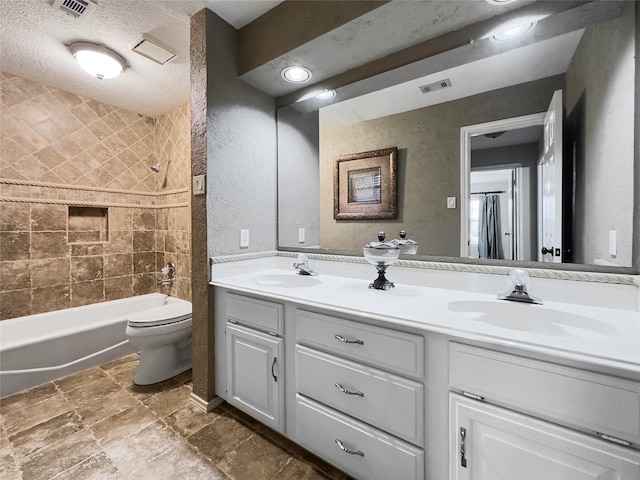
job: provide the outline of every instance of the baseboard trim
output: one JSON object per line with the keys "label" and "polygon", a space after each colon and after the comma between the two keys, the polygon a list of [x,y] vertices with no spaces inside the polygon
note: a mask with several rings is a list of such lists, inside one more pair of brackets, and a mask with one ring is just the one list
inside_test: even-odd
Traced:
{"label": "baseboard trim", "polygon": [[225,401],[220,397],[215,397],[208,402],[203,399],[192,392],[190,396],[189,401],[197,407],[206,412],[210,412],[217,407]]}

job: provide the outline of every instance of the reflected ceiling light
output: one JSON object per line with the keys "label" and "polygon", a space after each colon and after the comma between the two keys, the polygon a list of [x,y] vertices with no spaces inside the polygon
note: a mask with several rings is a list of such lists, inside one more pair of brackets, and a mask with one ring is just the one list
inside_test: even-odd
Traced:
{"label": "reflected ceiling light", "polygon": [[331,89],[325,89],[324,91],[319,94],[315,96],[316,99],[325,100],[333,98],[336,96],[336,91]]}
{"label": "reflected ceiling light", "polygon": [[83,70],[99,79],[105,79],[114,78],[121,74],[127,68],[127,63],[124,58],[114,51],[103,45],[90,42],[78,41],[68,45],[69,49],[80,65]]}
{"label": "reflected ceiling light", "polygon": [[536,23],[535,21],[525,21],[521,23],[511,23],[500,27],[494,31],[491,35],[491,39],[498,41],[507,41],[515,39],[520,37],[532,30]]}
{"label": "reflected ceiling light", "polygon": [[282,70],[281,75],[284,79],[290,82],[297,83],[301,83],[309,80],[313,76],[310,70],[304,67],[300,66],[288,66]]}
{"label": "reflected ceiling light", "polygon": [[501,5],[509,3],[516,1],[517,0],[485,0],[489,3],[493,5]]}

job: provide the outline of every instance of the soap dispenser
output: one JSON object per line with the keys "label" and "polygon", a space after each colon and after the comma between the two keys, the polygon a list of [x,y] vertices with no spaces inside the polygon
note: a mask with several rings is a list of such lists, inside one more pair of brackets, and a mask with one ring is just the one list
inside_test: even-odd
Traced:
{"label": "soap dispenser", "polygon": [[400,253],[400,247],[393,242],[385,242],[385,232],[379,232],[378,237],[378,242],[370,242],[363,247],[364,258],[370,263],[376,266],[378,273],[378,277],[368,286],[371,288],[385,290],[394,287],[394,284],[386,279],[385,274],[387,267],[397,261]]}
{"label": "soap dispenser", "polygon": [[396,244],[400,249],[400,254],[413,255],[417,253],[419,243],[411,239],[406,239],[406,231],[402,230],[399,233],[400,239],[394,239],[392,242]]}

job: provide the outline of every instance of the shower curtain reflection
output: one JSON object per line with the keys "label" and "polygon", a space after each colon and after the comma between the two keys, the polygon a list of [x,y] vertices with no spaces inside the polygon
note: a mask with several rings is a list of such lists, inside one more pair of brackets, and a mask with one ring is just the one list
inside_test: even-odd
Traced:
{"label": "shower curtain reflection", "polygon": [[482,196],[480,206],[480,214],[478,240],[479,257],[489,259],[504,259],[504,254],[502,244],[502,238],[500,216],[500,202],[498,194],[487,194]]}

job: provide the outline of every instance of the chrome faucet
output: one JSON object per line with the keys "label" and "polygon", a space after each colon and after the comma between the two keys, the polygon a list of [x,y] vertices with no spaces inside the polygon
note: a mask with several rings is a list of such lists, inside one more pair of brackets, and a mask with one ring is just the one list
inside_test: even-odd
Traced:
{"label": "chrome faucet", "polygon": [[316,276],[319,274],[311,268],[309,264],[309,260],[307,254],[298,254],[297,262],[292,265],[298,270],[298,275],[307,275]]}
{"label": "chrome faucet", "polygon": [[534,304],[541,304],[543,303],[541,299],[528,294],[527,290],[527,286],[529,275],[525,270],[515,269],[510,271],[509,277],[511,281],[512,287],[511,291],[498,296],[497,299]]}

